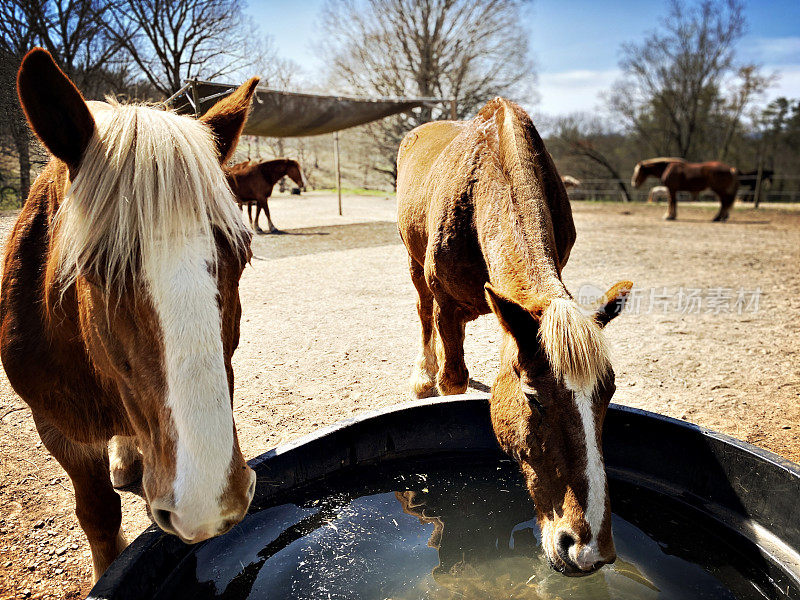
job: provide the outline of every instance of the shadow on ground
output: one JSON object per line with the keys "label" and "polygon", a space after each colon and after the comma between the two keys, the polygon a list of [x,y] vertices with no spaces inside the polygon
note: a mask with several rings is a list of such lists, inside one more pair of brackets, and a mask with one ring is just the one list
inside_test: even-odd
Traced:
{"label": "shadow on ground", "polygon": [[401,242],[395,221],[378,221],[351,224],[289,229],[272,234],[255,234],[252,243],[254,260],[270,260],[295,256],[360,248],[400,244]]}

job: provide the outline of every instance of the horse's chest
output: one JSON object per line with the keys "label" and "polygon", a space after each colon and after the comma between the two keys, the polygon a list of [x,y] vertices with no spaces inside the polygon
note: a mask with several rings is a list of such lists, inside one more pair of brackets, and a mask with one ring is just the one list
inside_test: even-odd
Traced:
{"label": "horse's chest", "polygon": [[476,237],[464,236],[443,233],[435,237],[426,257],[426,277],[436,297],[445,296],[459,305],[470,318],[474,318],[488,311],[483,289],[484,284],[488,281],[488,270]]}

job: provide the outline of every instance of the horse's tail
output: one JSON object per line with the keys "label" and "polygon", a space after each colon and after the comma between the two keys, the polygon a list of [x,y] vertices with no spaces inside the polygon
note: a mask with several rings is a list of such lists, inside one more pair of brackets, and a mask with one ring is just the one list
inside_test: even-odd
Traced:
{"label": "horse's tail", "polygon": [[729,167],[731,178],[727,191],[727,193],[732,194],[736,193],[740,185],[739,180],[739,171],[734,167]]}

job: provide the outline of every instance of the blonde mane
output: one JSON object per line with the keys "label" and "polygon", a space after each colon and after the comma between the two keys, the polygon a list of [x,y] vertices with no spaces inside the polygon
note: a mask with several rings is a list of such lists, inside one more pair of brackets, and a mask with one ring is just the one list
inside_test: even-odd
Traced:
{"label": "blonde mane", "polygon": [[[537,227],[532,228],[543,236],[539,239],[527,239],[520,218],[523,210],[515,208],[509,211],[516,243],[530,270],[542,269],[542,260],[546,261],[543,269],[552,268],[554,275],[552,287],[545,292],[548,297],[543,298],[536,311],[542,314],[539,330],[539,340],[547,356],[554,375],[572,388],[590,392],[609,372],[610,362],[605,338],[599,325],[590,315],[585,314],[573,299],[569,297],[557,273],[551,244],[544,236],[554,228],[549,210],[537,210],[537,203],[530,200],[532,195],[545,195],[548,182],[552,190],[563,189],[554,168],[551,182],[543,181],[536,173],[535,158],[526,139],[520,119],[506,104],[502,127],[499,133],[501,153],[511,158],[509,171],[514,195],[532,211],[532,216],[538,220]],[[531,252],[533,243],[537,245],[536,252]]]}
{"label": "blonde mane", "polygon": [[644,166],[649,166],[654,164],[658,164],[666,162],[673,162],[684,163],[688,162],[685,159],[677,157],[657,157],[640,161],[638,164]]}
{"label": "blonde mane", "polygon": [[123,286],[127,275],[136,278],[145,257],[150,261],[199,236],[216,263],[214,228],[236,248],[243,248],[246,230],[220,165],[211,130],[200,121],[143,105],[122,105],[110,99],[108,103],[88,102],[96,126],[77,173],[55,215],[52,242],[54,257],[51,276],[68,287],[80,273],[93,272],[101,277],[107,289]]}
{"label": "blonde mane", "polygon": [[601,328],[591,316],[584,313],[573,299],[553,298],[544,309],[539,327],[539,338],[547,356],[552,370],[556,377],[564,380],[569,387],[590,392],[607,374],[610,368],[610,361],[606,342]]}

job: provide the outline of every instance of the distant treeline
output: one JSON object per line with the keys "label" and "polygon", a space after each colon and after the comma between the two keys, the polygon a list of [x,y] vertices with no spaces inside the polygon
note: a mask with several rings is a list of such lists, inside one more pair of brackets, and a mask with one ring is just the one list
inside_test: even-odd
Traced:
{"label": "distant treeline", "polygon": [[[434,119],[469,118],[489,99],[501,94],[535,111],[537,95],[524,21],[528,3],[524,0],[326,0],[320,16],[323,29],[319,49],[325,58],[325,72],[309,77],[292,60],[278,58],[267,35],[245,17],[243,0],[5,0],[0,3],[0,204],[9,207],[25,196],[31,179],[47,158],[26,128],[15,93],[15,73],[23,54],[36,45],[46,47],[89,99],[109,94],[125,99],[160,101],[177,91],[189,77],[237,81],[258,73],[270,88],[319,91],[364,96],[404,96],[455,99],[341,133],[343,186],[353,188],[394,189],[396,151],[401,138],[415,126]],[[595,190],[611,190],[609,197],[636,198],[628,183],[636,161],[655,156],[677,156],[692,161],[722,160],[744,171],[766,169],[774,172],[773,192],[796,191],[800,174],[800,99],[780,98],[765,105],[764,97],[777,78],[757,65],[738,62],[735,51],[747,28],[743,0],[666,0],[664,14],[653,16],[653,31],[640,43],[622,44],[621,77],[604,96],[600,112],[534,119],[561,173],[592,181],[602,180]],[[332,136],[298,139],[242,139],[236,159],[286,157],[299,159],[313,187],[334,187]]]}

